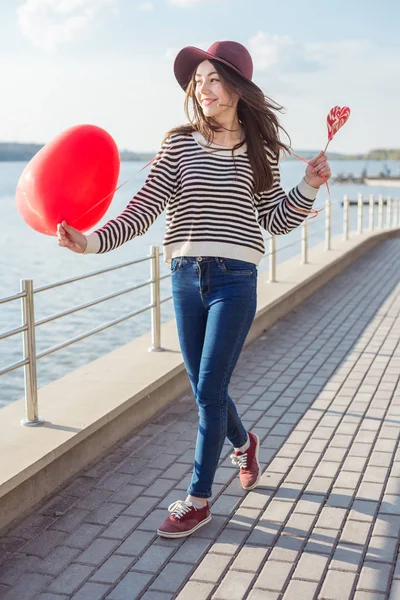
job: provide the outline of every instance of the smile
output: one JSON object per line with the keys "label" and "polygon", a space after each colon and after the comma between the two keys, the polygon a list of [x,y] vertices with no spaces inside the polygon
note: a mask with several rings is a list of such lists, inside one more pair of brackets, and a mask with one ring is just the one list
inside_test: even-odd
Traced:
{"label": "smile", "polygon": [[202,101],[202,104],[205,106],[209,106],[217,100],[215,99],[206,99]]}

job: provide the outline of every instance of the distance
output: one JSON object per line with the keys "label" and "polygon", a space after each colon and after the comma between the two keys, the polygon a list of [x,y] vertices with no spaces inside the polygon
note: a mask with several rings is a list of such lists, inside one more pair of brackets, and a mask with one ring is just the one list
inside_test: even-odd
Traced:
{"label": "distance", "polygon": [[[0,142],[0,162],[23,161],[30,161],[36,153],[45,145],[43,144],[8,142]],[[125,150],[120,150],[120,156],[122,161],[149,161],[154,157],[155,153],[138,153]]]}
{"label": "distance", "polygon": [[[11,142],[0,142],[0,162],[23,161],[28,161],[42,148],[44,144],[23,143]],[[391,149],[381,148],[379,149],[374,149],[366,153],[351,154],[333,153],[328,151],[328,155],[331,160],[400,160],[400,149]],[[121,161],[149,161],[154,157],[157,151],[151,152],[134,152],[124,149],[120,151]],[[309,159],[318,154],[319,150],[296,150],[295,152],[304,158]],[[293,159],[293,155],[282,158]]]}

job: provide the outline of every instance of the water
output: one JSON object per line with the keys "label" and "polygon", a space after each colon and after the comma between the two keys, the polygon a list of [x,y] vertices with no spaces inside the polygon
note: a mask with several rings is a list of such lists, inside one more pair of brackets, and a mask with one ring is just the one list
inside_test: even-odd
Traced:
{"label": "water", "polygon": [[[0,204],[2,211],[0,245],[0,298],[16,294],[20,288],[20,279],[33,279],[35,288],[43,285],[148,255],[150,245],[161,245],[165,226],[164,215],[160,216],[147,233],[116,250],[104,255],[78,255],[59,248],[55,238],[39,234],[28,227],[21,219],[16,209],[14,194],[17,181],[26,163],[0,163]],[[132,340],[150,329],[150,311],[136,317],[38,361],[38,383],[40,387]],[[35,295],[35,312],[37,320],[139,283],[149,278],[149,262],[137,265]],[[150,302],[150,288],[146,287],[37,328],[36,335],[38,353],[136,309]],[[355,199],[358,192],[400,196],[400,188],[373,188],[361,185],[331,184],[332,212],[332,234],[336,234],[342,231],[342,214],[340,203],[345,193]],[[137,173],[144,163],[126,162],[121,165],[121,182],[136,174],[115,196],[111,206],[103,221],[118,215],[143,182],[147,172]],[[370,175],[378,174],[386,164],[396,174],[400,165],[394,161],[331,161],[332,174],[351,173],[359,176],[365,167]],[[19,369],[0,378],[0,406],[23,396],[23,370]],[[20,335],[0,341],[0,369],[22,359],[22,341]],[[300,228],[277,239],[278,263],[300,253]],[[19,301],[0,305],[0,333],[19,326],[21,322]],[[305,166],[299,161],[281,161],[282,186],[286,189],[293,187],[303,176]],[[322,241],[324,234],[324,213],[309,222],[310,247]],[[173,318],[172,302],[162,304],[162,321]],[[323,207],[327,196],[326,188],[321,188],[315,207]],[[170,294],[170,279],[162,283],[162,298]],[[356,228],[356,208],[351,207],[350,228]],[[260,264],[260,273],[267,269],[267,259]],[[168,273],[169,267],[162,262],[161,273]],[[132,355],[132,369],[136,358]],[[364,212],[366,224],[368,210]]]}

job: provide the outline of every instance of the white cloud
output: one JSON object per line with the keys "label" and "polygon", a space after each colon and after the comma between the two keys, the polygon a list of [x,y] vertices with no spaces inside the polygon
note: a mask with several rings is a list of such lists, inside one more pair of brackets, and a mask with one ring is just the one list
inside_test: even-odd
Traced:
{"label": "white cloud", "polygon": [[261,31],[248,40],[247,45],[253,57],[255,70],[254,81],[264,89],[268,95],[288,108],[281,120],[291,135],[294,146],[319,148],[325,143],[326,131],[325,118],[330,108],[335,105],[349,105],[352,112],[348,125],[339,132],[332,149],[347,152],[387,145],[396,145],[399,129],[393,117],[397,112],[397,99],[400,94],[400,81],[392,74],[398,71],[397,56],[389,47],[379,46],[365,39],[351,39],[334,42],[313,42],[297,43],[289,36],[272,36]]}
{"label": "white cloud", "polygon": [[338,42],[329,42],[297,43],[289,35],[270,35],[260,31],[249,39],[247,46],[253,58],[255,72],[274,73],[284,76],[290,73],[295,74],[313,73],[322,70],[328,71],[336,68],[345,69],[354,67],[355,62],[364,61],[374,55],[378,51],[368,41],[361,39],[351,39]]}
{"label": "white cloud", "polygon": [[269,35],[262,32],[259,32],[249,40],[249,50],[252,55],[255,70],[263,71],[277,65],[281,59],[283,54],[289,52],[293,46],[293,42],[289,36]]}
{"label": "white cloud", "polygon": [[144,2],[138,5],[138,10],[144,12],[150,12],[154,11],[154,6],[153,2]]}
{"label": "white cloud", "polygon": [[[174,60],[178,53],[182,48],[180,47],[169,47],[166,51],[165,55],[166,59],[170,62]],[[199,43],[195,42],[192,44],[193,46],[201,49],[206,51],[212,44],[214,42],[206,41],[200,41]]]}
{"label": "white cloud", "polygon": [[[172,0],[168,0],[168,4],[184,8],[189,8],[197,5],[204,4],[207,0]],[[208,1],[208,2],[213,1],[219,1],[217,0],[208,0]]]}
{"label": "white cloud", "polygon": [[105,7],[114,5],[117,0],[26,0],[24,4],[18,8],[18,24],[23,35],[29,39],[37,46],[49,51],[54,50],[58,44],[73,40],[92,23],[97,14]]}
{"label": "white cloud", "polygon": [[264,71],[276,68],[280,70],[293,71],[303,70],[301,71],[312,71],[320,67],[315,59],[315,55],[309,51],[308,45],[302,45],[295,43],[293,39],[287,35],[270,35],[260,31],[249,40],[248,46],[253,58],[255,71]]}
{"label": "white cloud", "polygon": [[189,7],[193,6],[197,4],[200,4],[202,0],[168,0],[168,3],[174,5],[184,7]]}
{"label": "white cloud", "polygon": [[175,47],[171,47],[169,48],[168,48],[165,54],[165,56],[168,61],[173,61],[180,50],[180,48]]}

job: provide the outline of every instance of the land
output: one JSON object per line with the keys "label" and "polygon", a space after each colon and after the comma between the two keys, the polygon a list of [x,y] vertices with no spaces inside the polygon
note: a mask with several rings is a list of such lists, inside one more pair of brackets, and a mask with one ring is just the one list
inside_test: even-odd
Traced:
{"label": "land", "polygon": [[[374,149],[366,153],[355,154],[335,153],[328,150],[327,154],[331,160],[393,160],[400,161],[400,149]],[[308,160],[315,156],[321,150],[296,150],[295,153]],[[294,159],[294,156],[288,156],[287,159]]]}
{"label": "land", "polygon": [[[44,144],[15,143],[11,142],[0,142],[0,161],[28,161],[42,148]],[[155,153],[133,152],[124,149],[120,151],[121,161],[149,161],[154,157]]]}
{"label": "land", "polygon": [[[24,143],[4,142],[0,142],[0,161],[29,161],[43,146],[43,144]],[[334,160],[400,160],[400,149],[373,149],[367,153],[355,154],[333,153],[328,151],[329,159]],[[120,156],[122,161],[149,161],[155,156],[156,152],[134,152],[124,149],[120,151]],[[303,150],[299,149],[294,151],[305,159],[309,159],[318,154],[319,150]],[[290,160],[296,158],[290,155],[281,157]]]}

